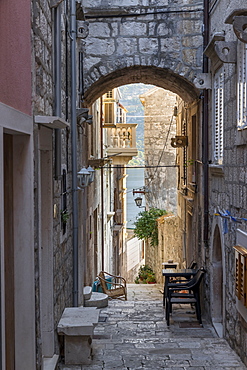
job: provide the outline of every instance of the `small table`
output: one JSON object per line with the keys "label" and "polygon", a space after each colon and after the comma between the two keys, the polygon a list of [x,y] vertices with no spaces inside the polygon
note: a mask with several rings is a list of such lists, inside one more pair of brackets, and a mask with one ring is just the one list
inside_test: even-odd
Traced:
{"label": "small table", "polygon": [[165,306],[165,300],[167,295],[168,289],[168,285],[170,278],[174,278],[179,277],[189,278],[197,273],[197,270],[195,269],[163,269],[162,272],[163,276],[165,276],[164,292],[163,297],[163,306]]}

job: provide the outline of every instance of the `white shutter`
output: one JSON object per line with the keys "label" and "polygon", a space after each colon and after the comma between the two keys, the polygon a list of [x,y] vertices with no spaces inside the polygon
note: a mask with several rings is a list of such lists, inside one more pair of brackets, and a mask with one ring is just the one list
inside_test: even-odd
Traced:
{"label": "white shutter", "polygon": [[237,120],[238,128],[241,129],[246,127],[247,125],[247,45],[241,42],[238,46],[238,59],[237,82]]}
{"label": "white shutter", "polygon": [[224,116],[223,118],[224,111],[223,113],[224,95],[224,73],[223,69],[221,69],[215,74],[214,83],[214,139],[215,137],[214,144],[214,158],[215,162],[221,164],[223,160],[223,122]]}

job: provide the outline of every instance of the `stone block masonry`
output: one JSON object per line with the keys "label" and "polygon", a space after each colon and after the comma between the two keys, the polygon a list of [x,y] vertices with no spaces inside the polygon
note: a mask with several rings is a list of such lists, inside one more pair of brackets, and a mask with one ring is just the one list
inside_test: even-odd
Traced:
{"label": "stone block masonry", "polygon": [[[89,23],[89,35],[83,42],[83,51],[86,67],[84,68],[86,99],[89,99],[90,90],[93,84],[99,80],[126,68],[133,67],[141,67],[160,68],[167,71],[167,85],[171,86],[170,91],[175,90],[173,73],[183,77],[192,83],[196,74],[201,72],[202,52],[202,2],[182,2],[177,3],[166,1],[157,1],[154,7],[149,1],[130,1],[122,7],[122,1],[107,2],[101,1],[93,2],[88,0],[84,3],[86,18]],[[141,75],[142,81],[137,81],[137,74],[128,80],[128,72],[119,77],[121,84],[133,82],[146,82],[142,80],[149,77]],[[100,94],[95,90],[96,96]],[[157,85],[162,86],[160,81]]]}

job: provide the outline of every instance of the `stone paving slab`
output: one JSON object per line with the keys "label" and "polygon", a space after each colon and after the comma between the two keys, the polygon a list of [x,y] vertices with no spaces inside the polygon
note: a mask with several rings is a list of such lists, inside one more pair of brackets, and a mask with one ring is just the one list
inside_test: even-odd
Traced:
{"label": "stone paving slab", "polygon": [[93,340],[93,359],[91,365],[71,366],[61,364],[57,367],[61,370],[111,370],[115,369],[130,370],[146,369],[187,370],[243,370],[247,368],[225,340],[218,337],[213,327],[203,320],[203,327],[189,328],[180,328],[181,323],[197,323],[194,311],[190,306],[183,308],[174,305],[170,327],[166,327],[165,312],[162,302],[162,285],[128,285],[128,301],[111,300],[107,308],[101,309],[99,322],[95,329]]}

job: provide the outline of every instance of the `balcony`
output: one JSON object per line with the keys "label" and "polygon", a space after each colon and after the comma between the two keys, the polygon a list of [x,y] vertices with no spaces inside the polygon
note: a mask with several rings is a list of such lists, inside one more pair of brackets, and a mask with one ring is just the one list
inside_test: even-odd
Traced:
{"label": "balcony", "polygon": [[107,128],[107,156],[112,159],[112,164],[117,165],[123,165],[128,163],[132,158],[138,154],[138,151],[136,147],[136,130],[137,124],[116,124],[116,127]]}

